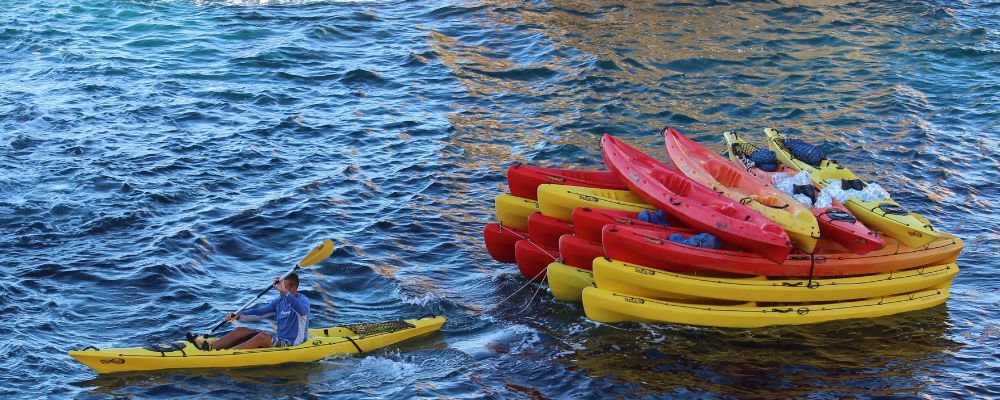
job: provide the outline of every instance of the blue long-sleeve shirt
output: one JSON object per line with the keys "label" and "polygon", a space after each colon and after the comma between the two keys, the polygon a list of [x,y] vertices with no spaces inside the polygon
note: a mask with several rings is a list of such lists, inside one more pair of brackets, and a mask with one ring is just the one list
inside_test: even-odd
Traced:
{"label": "blue long-sleeve shirt", "polygon": [[295,346],[305,341],[308,329],[308,318],[310,303],[309,299],[301,293],[293,296],[289,291],[265,305],[247,310],[241,313],[240,321],[257,321],[275,315],[277,320],[277,331],[274,335],[281,339],[290,340]]}

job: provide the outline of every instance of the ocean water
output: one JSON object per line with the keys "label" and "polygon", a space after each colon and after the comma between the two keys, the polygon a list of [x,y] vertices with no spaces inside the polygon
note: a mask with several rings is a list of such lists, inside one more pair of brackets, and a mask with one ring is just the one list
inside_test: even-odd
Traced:
{"label": "ocean water", "polygon": [[[1000,251],[1000,155],[1000,2],[856,2],[440,1],[12,1],[0,6],[0,311],[0,398],[362,398],[820,397],[985,398],[1000,397],[1000,323],[996,252]],[[945,306],[891,317],[807,326],[739,330],[640,324],[601,325],[584,319],[580,305],[555,302],[542,286],[525,283],[514,266],[492,262],[481,243],[481,229],[492,217],[492,198],[504,188],[503,168],[512,162],[585,168],[600,168],[598,137],[609,131],[653,154],[663,149],[655,133],[668,124],[719,151],[722,131],[734,129],[759,142],[766,125],[819,144],[826,153],[888,189],[900,203],[967,241],[950,299]],[[450,319],[441,332],[362,356],[337,357],[316,363],[247,369],[174,371],[98,376],[66,355],[71,348],[133,345],[207,328],[327,237],[339,245],[331,259],[303,274],[302,291],[313,299],[313,327],[443,313]]]}

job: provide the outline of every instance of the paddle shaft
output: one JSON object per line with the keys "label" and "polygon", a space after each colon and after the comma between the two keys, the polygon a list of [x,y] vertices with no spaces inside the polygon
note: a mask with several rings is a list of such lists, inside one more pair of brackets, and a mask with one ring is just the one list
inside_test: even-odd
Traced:
{"label": "paddle shaft", "polygon": [[[274,283],[273,283],[261,291],[255,298],[251,300],[246,303],[236,311],[232,314],[239,314],[267,293],[274,287]],[[296,265],[295,267],[280,277],[279,280],[281,280],[285,278],[289,275],[300,269],[300,265]],[[213,333],[226,323],[228,321],[224,319],[209,331],[209,334]]]}

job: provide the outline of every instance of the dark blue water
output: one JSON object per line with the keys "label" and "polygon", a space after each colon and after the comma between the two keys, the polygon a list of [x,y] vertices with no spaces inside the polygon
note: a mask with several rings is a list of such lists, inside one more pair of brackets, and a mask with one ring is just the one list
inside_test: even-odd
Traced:
{"label": "dark blue water", "polygon": [[[618,396],[687,397],[997,397],[1000,355],[996,254],[1000,245],[1000,161],[1000,3],[916,2],[797,6],[771,2],[731,3],[575,2],[86,1],[14,1],[0,6],[0,358],[0,397],[162,398],[329,397],[576,398]],[[600,166],[598,136],[611,131],[651,152],[663,149],[655,134],[666,123],[721,151],[721,131],[735,129],[758,141],[767,125],[821,144],[826,152],[887,188],[897,200],[967,241],[948,305],[893,317],[800,327],[735,330],[588,322],[578,305],[556,302],[539,286],[526,286],[514,267],[492,262],[481,244],[481,226],[492,218],[492,198],[503,186],[502,167],[512,161],[594,168]],[[313,299],[313,327],[440,313],[451,319],[442,332],[365,356],[335,358],[318,363],[251,369],[146,373],[99,377],[65,355],[71,347],[132,345],[209,326],[328,236],[339,244],[332,258],[304,275],[302,291]]]}

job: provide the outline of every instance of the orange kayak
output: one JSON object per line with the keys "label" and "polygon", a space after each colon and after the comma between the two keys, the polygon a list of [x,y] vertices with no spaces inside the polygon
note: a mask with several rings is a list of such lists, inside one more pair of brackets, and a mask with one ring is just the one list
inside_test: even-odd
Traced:
{"label": "orange kayak", "polygon": [[820,230],[815,217],[808,207],[770,184],[757,179],[749,172],[673,129],[665,129],[664,136],[667,152],[678,169],[688,177],[749,207],[782,227],[796,247],[808,253],[812,253],[820,236]]}
{"label": "orange kayak", "polygon": [[647,202],[682,221],[685,225],[697,231],[710,233],[724,242],[761,255],[776,263],[782,263],[793,248],[786,232],[778,225],[740,203],[688,178],[675,169],[605,133],[601,140],[602,154],[606,165],[628,185],[629,189]]}

